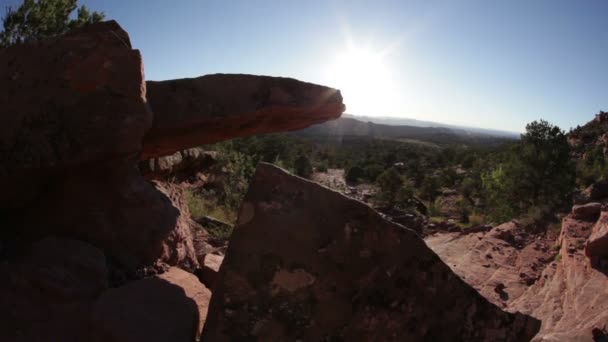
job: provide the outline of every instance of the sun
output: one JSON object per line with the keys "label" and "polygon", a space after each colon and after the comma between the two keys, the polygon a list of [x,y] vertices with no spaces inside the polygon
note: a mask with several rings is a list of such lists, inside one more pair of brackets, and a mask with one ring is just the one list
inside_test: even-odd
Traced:
{"label": "sun", "polygon": [[328,85],[338,88],[342,93],[347,108],[347,112],[351,114],[373,116],[386,115],[390,114],[390,106],[392,94],[391,76],[382,54],[364,49],[351,48],[346,51],[336,55],[334,60],[327,70]]}

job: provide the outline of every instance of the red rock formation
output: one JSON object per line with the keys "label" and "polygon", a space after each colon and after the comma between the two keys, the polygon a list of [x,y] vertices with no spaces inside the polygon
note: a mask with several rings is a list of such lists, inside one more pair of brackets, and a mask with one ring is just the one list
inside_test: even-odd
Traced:
{"label": "red rock formation", "polygon": [[247,340],[288,340],[317,341],[321,340],[370,341],[450,341],[522,341],[530,339],[538,329],[540,322],[525,315],[507,313],[490,303],[454,274],[424,243],[414,232],[385,220],[368,206],[319,185],[291,175],[269,164],[260,164],[240,211],[238,222],[226,255],[209,309],[208,320],[203,332],[203,338],[210,341]]}
{"label": "red rock formation", "polygon": [[135,341],[157,342],[176,341],[193,341],[206,320],[207,306],[211,292],[193,275],[177,268],[172,268],[160,275],[132,282],[118,288],[105,291],[95,303],[92,310],[93,322],[92,326],[94,341],[128,342]]}
{"label": "red rock formation", "polygon": [[3,114],[0,118],[0,186],[3,190],[0,199],[0,208],[16,208],[34,200],[56,173],[61,172],[66,168],[94,162],[108,161],[139,152],[143,136],[152,123],[152,115],[147,109],[145,103],[145,87],[142,62],[139,51],[133,50],[127,33],[113,20],[77,30],[57,40],[23,44],[0,50],[0,102]]}
{"label": "red rock formation", "polygon": [[[508,311],[518,311],[542,320],[541,328],[534,341],[592,341],[594,329],[601,329],[608,324],[608,294],[605,290],[608,284],[607,271],[608,264],[602,257],[596,256],[597,263],[590,262],[584,254],[602,248],[586,247],[590,250],[583,252],[585,244],[593,246],[594,237],[590,236],[594,225],[593,221],[576,219],[571,214],[563,219],[560,236],[556,239],[549,234],[532,236],[522,228],[511,223],[499,226],[486,234],[482,232],[465,235],[451,233],[431,236],[426,239],[427,244],[458,274],[467,282],[476,288],[489,300],[502,306]],[[593,228],[596,232],[601,230],[602,223],[601,219]],[[525,238],[517,248],[518,235]],[[605,219],[608,215],[604,211],[601,217]]]}
{"label": "red rock formation", "polygon": [[594,263],[599,260],[592,260],[595,258],[608,258],[608,212],[603,212],[601,216],[594,226],[588,239],[585,248],[585,252],[586,256],[590,258]]}
{"label": "red rock formation", "polygon": [[[188,213],[179,190],[167,184],[146,182],[136,167],[143,145],[144,136],[152,124],[152,113],[148,110],[141,55],[132,49],[127,33],[114,21],[90,25],[53,40],[18,45],[0,50],[0,169],[0,273],[5,276],[0,284],[0,302],[7,305],[0,313],[0,341],[191,341],[199,330],[209,292],[196,278],[174,268],[164,275],[154,275],[167,267],[161,261],[190,270],[198,266],[193,246]],[[197,104],[197,112],[186,113],[180,105],[166,99],[174,95],[170,80],[153,87],[155,96],[159,99],[158,116],[148,136],[144,155],[200,144],[195,137],[209,135],[209,126],[227,131],[215,134],[215,139],[301,127],[340,115],[343,109],[339,93],[328,88],[288,79],[250,76],[210,76],[194,83],[202,86],[188,98],[182,92],[178,100]],[[162,107],[163,100],[179,109],[179,120],[173,121],[169,107]],[[198,108],[226,108],[228,112],[213,110],[200,112]],[[193,84],[176,80],[176,89]],[[215,119],[196,120],[201,113]],[[322,91],[334,92],[323,100]]]}
{"label": "red rock formation", "polygon": [[[469,234],[453,233],[436,234],[426,238],[424,242],[457,274],[465,281],[476,289],[490,301],[503,308],[507,308],[511,302],[523,295],[531,284],[536,282],[545,266],[549,261],[552,246],[552,242],[542,238],[526,244],[524,240],[525,229],[515,222],[509,222],[494,228],[487,232],[481,231]],[[500,284],[505,287],[499,293],[494,290]]]}
{"label": "red rock formation", "polygon": [[152,129],[146,135],[141,159],[147,159],[167,155],[186,148],[250,135],[298,129],[339,117],[345,109],[340,92],[334,89],[286,78],[228,74],[215,74],[196,78],[165,81],[147,81],[148,99],[154,113],[154,121]]}

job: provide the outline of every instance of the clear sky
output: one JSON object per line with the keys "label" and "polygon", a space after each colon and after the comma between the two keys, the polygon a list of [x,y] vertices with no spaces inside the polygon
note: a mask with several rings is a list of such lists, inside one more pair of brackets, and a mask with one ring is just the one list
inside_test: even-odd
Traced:
{"label": "clear sky", "polygon": [[[608,1],[602,0],[513,0],[497,1],[475,0],[368,1],[262,0],[79,0],[92,9],[105,11],[107,18],[116,19],[130,34],[134,46],[143,52],[147,79],[157,80],[196,76],[212,73],[245,73],[292,77],[302,80],[342,88],[348,113],[371,116],[398,116],[480,127],[522,131],[526,123],[539,118],[547,119],[565,129],[587,122],[600,110],[608,110]],[[21,3],[17,0],[2,0],[5,5]]]}

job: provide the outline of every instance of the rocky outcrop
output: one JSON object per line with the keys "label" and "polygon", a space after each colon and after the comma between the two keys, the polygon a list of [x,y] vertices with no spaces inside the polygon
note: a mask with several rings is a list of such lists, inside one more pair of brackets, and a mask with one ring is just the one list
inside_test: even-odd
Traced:
{"label": "rocky outcrop", "polygon": [[588,220],[593,221],[597,220],[600,214],[602,208],[601,203],[595,202],[579,205],[574,205],[572,209],[572,218],[580,220]]}
{"label": "rocky outcrop", "polygon": [[474,341],[522,341],[530,339],[538,330],[540,322],[525,315],[507,313],[490,303],[451,271],[425,244],[413,231],[385,220],[368,206],[319,185],[291,175],[269,164],[260,164],[241,208],[236,226],[216,285],[203,335],[208,341],[249,340],[279,340],[438,341],[451,340]]}
{"label": "rocky outcrop", "polygon": [[0,185],[3,189],[0,201],[0,208],[16,208],[31,203],[57,175],[69,167],[81,166],[93,162],[114,160],[139,152],[143,136],[152,124],[152,115],[146,108],[146,94],[141,56],[138,50],[133,50],[127,33],[113,20],[84,28],[73,32],[60,39],[13,46],[0,51],[0,101],[3,113],[0,117]]}
{"label": "rocky outcrop", "polygon": [[[158,106],[155,123],[147,98],[141,55],[133,50],[127,33],[114,21],[90,25],[53,40],[22,44],[0,50],[0,163],[0,273],[4,276],[0,286],[0,301],[7,306],[0,313],[0,341],[191,341],[200,329],[209,293],[196,277],[176,268],[160,274],[171,265],[192,271],[199,266],[193,244],[192,225],[180,190],[166,183],[145,181],[137,167],[141,155],[158,156],[158,151],[173,152],[203,143],[197,137],[213,136],[215,140],[254,133],[293,129],[339,116],[344,108],[338,91],[290,79],[237,75],[203,77],[194,82],[168,81],[151,85]],[[182,159],[198,160],[195,151],[179,152]]]}
{"label": "rocky outcrop", "polygon": [[[487,230],[480,229],[476,232],[454,233],[444,233],[432,235],[424,239],[426,243],[453,271],[490,301],[503,308],[508,308],[513,301],[525,294],[530,285],[534,284],[540,277],[542,271],[552,259],[551,253],[553,245],[551,240],[541,236],[526,242],[525,235],[525,228],[516,222],[512,221]],[[497,286],[503,290],[497,292]]]}
{"label": "rocky outcrop", "polygon": [[228,74],[216,74],[194,78],[164,81],[148,81],[147,85],[149,102],[154,112],[154,122],[151,130],[146,134],[141,159],[147,159],[167,155],[186,148],[256,134],[293,130],[304,128],[312,124],[338,118],[345,109],[340,92],[334,89],[286,78]]}
{"label": "rocky outcrop", "polygon": [[486,298],[512,312],[518,311],[542,320],[542,326],[534,341],[591,341],[608,323],[608,294],[605,290],[608,280],[606,276],[608,265],[602,257],[591,257],[598,262],[589,262],[586,256],[585,242],[594,240],[591,236],[592,231],[601,231],[601,220],[608,216],[603,212],[600,221],[594,226],[594,221],[574,219],[573,214],[563,218],[558,237],[550,229],[544,234],[533,235],[514,222],[495,227],[488,233],[481,232],[464,235],[452,233],[435,235],[426,238],[427,244],[458,274],[467,282],[479,290]]}
{"label": "rocky outcrop", "polygon": [[585,248],[585,252],[586,256],[590,258],[594,264],[599,262],[601,258],[608,259],[608,212],[604,211],[601,216],[592,229],[591,234],[588,239]]}

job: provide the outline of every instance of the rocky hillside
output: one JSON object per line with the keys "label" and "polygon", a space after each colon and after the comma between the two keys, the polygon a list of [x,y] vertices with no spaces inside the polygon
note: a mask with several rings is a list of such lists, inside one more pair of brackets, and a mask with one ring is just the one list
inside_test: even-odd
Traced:
{"label": "rocky hillside", "polygon": [[[0,282],[0,300],[7,309],[0,311],[0,341],[192,341],[198,338],[204,324],[203,340],[214,341],[221,337],[245,337],[255,340],[417,340],[524,341],[537,333],[541,322],[527,315],[502,311],[457,277],[412,231],[386,221],[367,206],[266,165],[261,166],[240,213],[235,234],[218,275],[220,257],[206,239],[204,227],[190,219],[181,187],[153,173],[172,173],[159,158],[168,155],[195,163],[203,162],[195,152],[179,152],[190,147],[246,135],[301,128],[337,117],[345,110],[339,91],[291,79],[244,75],[213,75],[189,79],[145,83],[141,53],[132,48],[128,34],[114,21],[90,25],[54,40],[20,44],[0,51],[0,100],[3,110],[0,127],[0,180],[3,190],[0,202],[0,266],[4,281]],[[136,166],[142,160],[152,169],[145,178]]]}

